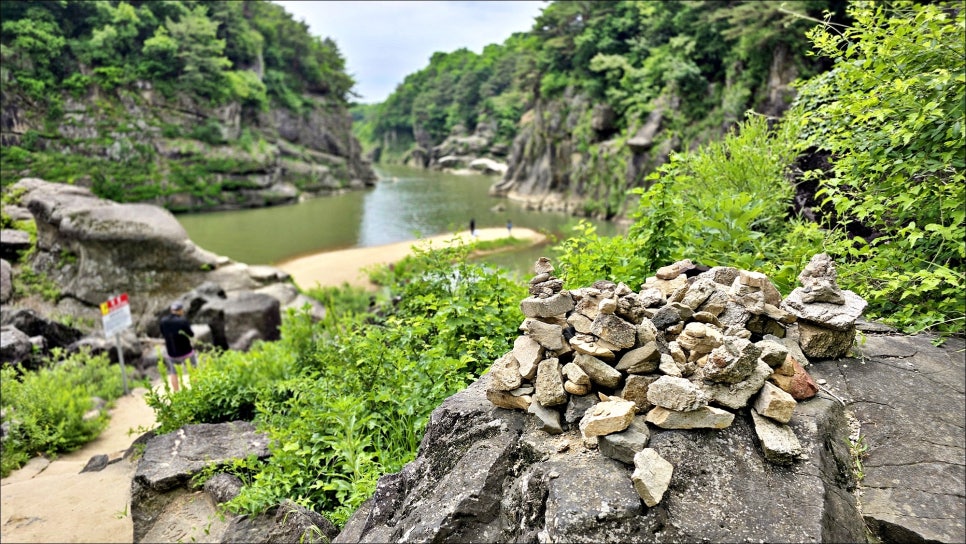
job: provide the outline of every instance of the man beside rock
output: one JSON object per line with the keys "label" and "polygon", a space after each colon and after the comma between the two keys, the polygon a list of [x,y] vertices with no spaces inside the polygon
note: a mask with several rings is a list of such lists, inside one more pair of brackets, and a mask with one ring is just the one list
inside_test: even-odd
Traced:
{"label": "man beside rock", "polygon": [[[189,321],[185,318],[183,305],[179,302],[174,302],[170,307],[170,313],[162,317],[159,322],[161,332],[164,338],[166,347],[165,362],[173,391],[178,392],[180,387],[175,365],[182,364],[188,359],[191,359],[192,367],[197,368],[197,356],[193,349],[190,338],[194,336]],[[184,368],[187,374],[187,367]]]}

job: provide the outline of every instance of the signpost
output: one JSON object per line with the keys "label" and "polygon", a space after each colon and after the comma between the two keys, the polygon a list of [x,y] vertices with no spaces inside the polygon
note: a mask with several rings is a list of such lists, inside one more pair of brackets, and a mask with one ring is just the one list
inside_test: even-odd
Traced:
{"label": "signpost", "polygon": [[114,335],[122,375],[122,379],[124,394],[128,395],[128,388],[124,363],[123,353],[120,340],[120,333],[132,325],[132,320],[128,297],[126,293],[113,297],[100,305],[102,316],[102,320],[106,337]]}

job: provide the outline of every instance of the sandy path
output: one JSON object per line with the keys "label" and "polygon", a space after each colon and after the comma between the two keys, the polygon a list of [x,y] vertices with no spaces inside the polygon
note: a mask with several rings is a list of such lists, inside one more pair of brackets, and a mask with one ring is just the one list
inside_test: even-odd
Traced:
{"label": "sandy path", "polygon": [[141,433],[128,430],[153,427],[155,422],[154,411],[144,402],[145,388],[136,388],[128,395],[117,399],[109,425],[99,437],[75,452],[63,455],[51,462],[41,457],[35,458],[0,482],[0,542],[70,543],[79,542],[132,542],[133,525],[130,515],[130,486],[137,465],[134,461],[120,459],[98,472],[80,473],[91,457],[104,453],[112,460],[121,457],[123,453]]}
{"label": "sandy path", "polygon": [[[455,245],[461,241],[467,243],[473,239],[467,230],[452,234],[444,234],[412,241],[401,242],[382,246],[357,248],[317,254],[293,259],[280,264],[276,267],[289,273],[300,288],[309,289],[319,286],[339,286],[345,283],[361,287],[372,287],[363,270],[371,266],[396,262],[409,254],[413,246],[441,248]],[[526,240],[535,245],[547,240],[544,235],[530,229],[514,227],[511,234],[515,238]],[[477,240],[493,240],[507,237],[507,230],[503,228],[477,229]]]}

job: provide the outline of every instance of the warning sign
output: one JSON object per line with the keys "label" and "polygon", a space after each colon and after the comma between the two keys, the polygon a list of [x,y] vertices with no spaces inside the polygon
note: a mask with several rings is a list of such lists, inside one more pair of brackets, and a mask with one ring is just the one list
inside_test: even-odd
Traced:
{"label": "warning sign", "polygon": [[106,338],[121,332],[132,325],[132,320],[130,308],[128,301],[128,295],[125,293],[112,298],[100,305],[105,333]]}

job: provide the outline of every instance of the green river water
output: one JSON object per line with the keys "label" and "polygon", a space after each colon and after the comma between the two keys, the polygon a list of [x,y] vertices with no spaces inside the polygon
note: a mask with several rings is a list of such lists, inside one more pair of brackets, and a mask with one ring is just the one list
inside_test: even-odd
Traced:
{"label": "green river water", "polygon": [[[416,239],[422,237],[468,229],[470,220],[475,219],[477,228],[504,227],[509,219],[516,226],[551,233],[559,239],[569,236],[576,219],[565,214],[529,211],[516,202],[489,196],[487,191],[497,178],[479,175],[462,175],[396,166],[380,166],[377,170],[380,179],[372,189],[310,199],[293,205],[243,210],[180,215],[176,216],[195,243],[205,249],[246,264],[275,264],[300,255],[357,247],[369,247]],[[548,248],[544,246],[488,256],[485,261],[524,273],[539,256],[547,253]],[[617,227],[611,223],[595,221],[599,234],[617,234]],[[502,211],[493,210],[498,205],[504,207]]]}

